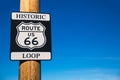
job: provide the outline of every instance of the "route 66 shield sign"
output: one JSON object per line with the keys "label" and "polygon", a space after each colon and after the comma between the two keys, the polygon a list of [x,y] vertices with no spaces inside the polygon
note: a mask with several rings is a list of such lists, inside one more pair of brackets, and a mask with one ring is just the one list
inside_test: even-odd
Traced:
{"label": "route 66 shield sign", "polygon": [[12,12],[11,27],[11,37],[10,42],[11,42],[10,46],[11,60],[50,60],[51,58],[51,27],[50,18],[50,14],[36,13],[30,13],[16,12]]}
{"label": "route 66 shield sign", "polygon": [[17,45],[23,48],[27,48],[31,50],[35,48],[40,48],[44,46],[46,42],[45,29],[46,29],[45,26],[40,23],[41,22],[37,23],[30,22],[28,23],[22,22],[15,28],[17,28],[17,32],[16,41]]}

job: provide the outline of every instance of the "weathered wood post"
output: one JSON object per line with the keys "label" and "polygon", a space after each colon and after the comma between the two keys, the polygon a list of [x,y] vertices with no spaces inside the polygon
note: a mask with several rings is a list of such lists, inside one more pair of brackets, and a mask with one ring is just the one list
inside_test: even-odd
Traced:
{"label": "weathered wood post", "polygon": [[[20,61],[20,67],[19,71],[20,69],[19,76],[19,80],[40,80],[41,78],[40,67],[41,69],[41,62],[39,61]],[[20,0],[20,11],[23,12],[39,12],[40,11],[39,0]]]}

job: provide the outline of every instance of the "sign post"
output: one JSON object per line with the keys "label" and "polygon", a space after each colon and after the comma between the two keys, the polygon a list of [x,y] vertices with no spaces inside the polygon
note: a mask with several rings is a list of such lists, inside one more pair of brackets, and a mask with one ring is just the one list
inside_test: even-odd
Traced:
{"label": "sign post", "polygon": [[[39,61],[20,61],[19,76],[19,80],[41,80],[41,72],[40,74],[41,70],[40,72],[41,68],[41,62]],[[39,10],[39,0],[20,0],[20,11],[23,12],[39,12],[40,8]]]}
{"label": "sign post", "polygon": [[50,14],[43,13],[39,13],[40,11],[39,12],[40,5],[39,0],[20,0],[20,12],[12,12],[11,19],[11,44],[10,48],[11,56],[11,60],[20,60],[19,75],[19,80],[41,80],[41,61],[39,60],[50,60],[51,58],[51,27],[50,18]]}

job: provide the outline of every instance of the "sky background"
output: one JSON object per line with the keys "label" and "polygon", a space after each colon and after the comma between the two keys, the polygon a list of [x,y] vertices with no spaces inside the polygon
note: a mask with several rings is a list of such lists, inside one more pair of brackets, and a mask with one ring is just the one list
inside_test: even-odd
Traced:
{"label": "sky background", "polygon": [[[119,0],[41,0],[41,12],[46,13],[50,13],[51,15],[52,37],[52,60],[50,61],[42,61],[42,80],[120,80],[120,4],[119,6],[120,2]],[[17,61],[10,61],[10,26],[11,12],[19,11],[19,8],[20,0],[2,0],[0,3],[0,37],[0,80],[18,80],[19,62]]]}

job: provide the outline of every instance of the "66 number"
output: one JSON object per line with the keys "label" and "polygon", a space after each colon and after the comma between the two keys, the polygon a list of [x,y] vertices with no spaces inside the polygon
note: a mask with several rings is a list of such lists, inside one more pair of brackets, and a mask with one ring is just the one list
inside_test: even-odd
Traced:
{"label": "66 number", "polygon": [[29,41],[30,37],[28,37],[24,40],[24,44],[27,45],[33,44],[34,45],[38,45],[37,37],[33,38],[31,42],[30,39]]}

